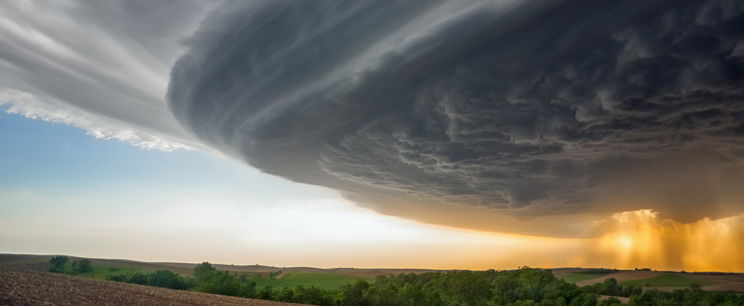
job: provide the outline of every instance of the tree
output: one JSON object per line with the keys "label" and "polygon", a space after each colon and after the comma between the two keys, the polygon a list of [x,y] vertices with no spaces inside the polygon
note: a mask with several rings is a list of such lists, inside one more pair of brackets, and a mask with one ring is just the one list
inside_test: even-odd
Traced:
{"label": "tree", "polygon": [[188,289],[188,286],[185,280],[180,276],[174,273],[169,270],[160,270],[146,275],[146,285],[167,288],[183,290]]}
{"label": "tree", "polygon": [[90,261],[87,259],[82,259],[79,261],[73,262],[73,272],[77,274],[85,273],[90,272],[92,271],[92,267]]}
{"label": "tree", "polygon": [[696,282],[691,283],[689,287],[690,287],[691,290],[696,291],[700,291],[702,286],[700,282],[694,281]]}
{"label": "tree", "polygon": [[202,262],[201,264],[197,265],[194,269],[193,276],[198,279],[196,280],[202,279],[216,270],[209,262]]}
{"label": "tree", "polygon": [[49,271],[55,273],[59,273],[63,271],[65,265],[69,260],[70,259],[66,256],[53,256],[49,261],[50,264]]}

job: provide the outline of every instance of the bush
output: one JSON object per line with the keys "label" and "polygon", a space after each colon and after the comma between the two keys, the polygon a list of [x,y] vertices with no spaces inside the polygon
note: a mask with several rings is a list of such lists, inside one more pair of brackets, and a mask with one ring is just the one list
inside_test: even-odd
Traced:
{"label": "bush", "polygon": [[112,275],[107,277],[108,280],[131,283],[158,287],[182,290],[190,289],[192,286],[189,280],[168,270],[161,270],[151,273],[142,273],[138,272],[128,275]]}
{"label": "bush", "polygon": [[65,264],[70,260],[67,256],[53,256],[49,261],[50,265],[49,270],[49,272],[58,273],[63,272]]}
{"label": "bush", "polygon": [[87,259],[81,259],[80,261],[76,261],[72,263],[72,269],[74,273],[79,274],[90,272],[93,270],[90,261]]}
{"label": "bush", "polygon": [[172,272],[168,270],[160,270],[146,275],[146,284],[152,286],[167,288],[183,290],[188,289],[187,283],[183,277]]}
{"label": "bush", "polygon": [[194,269],[193,275],[197,280],[202,278],[210,274],[211,273],[216,271],[216,269],[208,262],[202,262],[201,264],[197,265]]}

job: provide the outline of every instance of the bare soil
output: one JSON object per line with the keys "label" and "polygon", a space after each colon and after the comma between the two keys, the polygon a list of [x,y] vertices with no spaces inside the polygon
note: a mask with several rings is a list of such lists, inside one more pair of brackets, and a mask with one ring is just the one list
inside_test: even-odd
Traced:
{"label": "bare soil", "polygon": [[263,306],[300,305],[298,304],[275,302],[177,290],[108,281],[90,279],[79,277],[4,267],[0,267],[0,305],[156,305],[238,305]]}

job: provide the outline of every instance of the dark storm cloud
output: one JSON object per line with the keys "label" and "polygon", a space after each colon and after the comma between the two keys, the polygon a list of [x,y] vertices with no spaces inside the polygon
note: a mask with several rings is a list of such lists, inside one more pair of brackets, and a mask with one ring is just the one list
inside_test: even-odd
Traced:
{"label": "dark storm cloud", "polygon": [[169,92],[169,103],[177,118],[201,139],[267,172],[296,181],[336,188],[358,202],[382,212],[410,216],[416,213],[395,211],[404,202],[459,204],[463,207],[489,207],[507,215],[536,216],[651,208],[667,213],[678,210],[677,219],[714,215],[718,203],[740,205],[744,146],[744,1],[330,1],[230,1],[210,14],[189,42],[190,49],[173,67]]}

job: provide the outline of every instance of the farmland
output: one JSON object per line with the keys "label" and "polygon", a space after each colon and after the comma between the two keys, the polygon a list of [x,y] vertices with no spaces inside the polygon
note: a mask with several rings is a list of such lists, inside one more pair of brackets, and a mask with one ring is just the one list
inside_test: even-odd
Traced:
{"label": "farmland", "polygon": [[99,305],[103,306],[112,305],[221,305],[270,306],[293,305],[297,304],[275,302],[177,290],[98,280],[82,277],[0,267],[0,305]]}
{"label": "farmland", "polygon": [[[213,264],[216,269],[228,271],[250,278],[255,281],[258,289],[265,287],[272,287],[276,289],[287,287],[293,288],[299,286],[309,287],[313,286],[324,289],[334,289],[346,284],[350,284],[360,279],[371,280],[378,275],[392,275],[404,273],[420,273],[434,270],[400,269],[363,269],[343,268],[323,269],[307,267],[277,267],[257,265],[237,265]],[[90,259],[93,266],[93,272],[78,274],[82,276],[97,279],[106,279],[112,276],[154,272],[160,270],[169,270],[186,277],[191,275],[196,264],[184,263],[154,263],[112,259]],[[48,267],[48,262],[51,256],[37,255],[0,254],[0,266],[28,269],[36,271],[46,271]],[[68,257],[72,260],[79,260],[79,257]],[[69,266],[65,272],[70,272]]]}
{"label": "farmland", "polygon": [[[51,256],[25,255],[0,255],[0,266],[10,283],[28,283],[27,278],[39,283],[46,277],[52,284],[39,284],[38,288],[68,282],[85,287],[102,286],[103,293],[111,286],[127,283],[143,285],[135,288],[161,287],[181,290],[173,291],[158,291],[152,294],[181,295],[199,292],[265,300],[324,305],[455,305],[508,304],[518,301],[542,301],[549,304],[612,305],[620,301],[635,305],[660,302],[669,303],[703,303],[707,301],[730,302],[734,305],[744,305],[744,301],[739,294],[721,291],[744,291],[744,275],[732,273],[688,273],[667,271],[561,268],[552,270],[524,268],[500,271],[438,271],[434,270],[341,268],[325,269],[305,267],[276,267],[256,265],[193,264],[183,263],[149,263],[124,260],[100,259],[84,259],[76,257],[56,256],[65,259],[63,264],[54,264]],[[1,297],[11,304],[32,300],[36,291],[16,288],[21,285],[15,284]],[[92,267],[81,269],[81,262],[92,262]],[[50,295],[45,291],[37,293],[41,296]],[[45,273],[45,267],[57,273]],[[132,295],[141,295],[136,289]]]}
{"label": "farmland", "polygon": [[667,271],[633,270],[619,270],[613,273],[598,274],[581,272],[583,269],[573,269],[556,275],[558,277],[567,281],[575,283],[580,286],[585,286],[600,283],[609,278],[615,278],[622,286],[639,286],[645,289],[670,290],[686,288],[695,283],[700,284],[704,290],[736,291],[740,292],[744,292],[744,274],[736,273],[698,272],[687,273]]}

